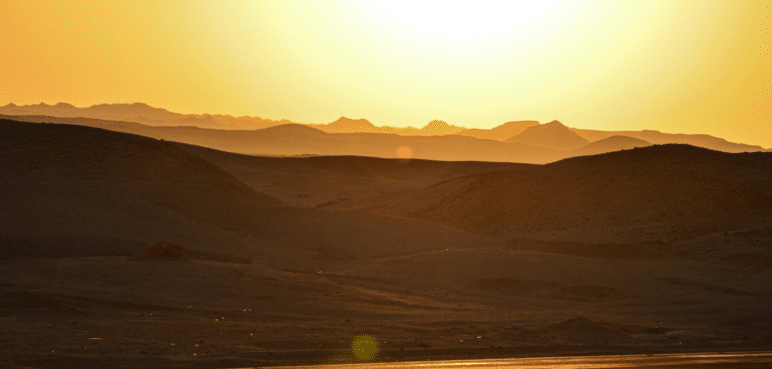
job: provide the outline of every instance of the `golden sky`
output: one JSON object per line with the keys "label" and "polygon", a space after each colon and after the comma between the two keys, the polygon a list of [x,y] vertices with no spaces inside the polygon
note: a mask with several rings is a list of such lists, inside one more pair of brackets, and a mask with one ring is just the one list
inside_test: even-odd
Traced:
{"label": "golden sky", "polygon": [[465,127],[490,128],[512,120],[560,121],[571,127],[611,130],[655,129],[675,133],[706,133],[735,141],[772,147],[772,1],[711,0],[571,1],[337,1],[194,1],[29,1],[1,0],[0,5],[0,105],[67,102],[81,107],[99,103],[140,102],[182,113],[218,113],[317,123],[331,122],[341,116],[368,119],[376,125],[421,126],[436,118]]}

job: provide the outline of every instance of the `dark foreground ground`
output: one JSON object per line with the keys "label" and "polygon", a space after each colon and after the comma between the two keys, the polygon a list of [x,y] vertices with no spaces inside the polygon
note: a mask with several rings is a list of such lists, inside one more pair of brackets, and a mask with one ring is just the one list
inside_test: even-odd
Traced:
{"label": "dark foreground ground", "polygon": [[[61,368],[142,367],[180,368],[187,367],[237,367],[438,360],[481,359],[545,356],[631,354],[768,350],[772,344],[769,316],[770,296],[732,294],[730,299],[711,299],[716,292],[688,296],[677,290],[662,294],[677,293],[683,296],[674,303],[645,302],[633,297],[610,299],[575,296],[535,296],[524,293],[517,297],[470,291],[426,289],[419,284],[403,284],[347,275],[270,270],[256,265],[200,260],[143,260],[132,257],[87,257],[79,258],[34,258],[3,260],[0,275],[0,363],[9,367]],[[378,353],[361,360],[352,349],[352,342],[365,334],[377,341]]]}

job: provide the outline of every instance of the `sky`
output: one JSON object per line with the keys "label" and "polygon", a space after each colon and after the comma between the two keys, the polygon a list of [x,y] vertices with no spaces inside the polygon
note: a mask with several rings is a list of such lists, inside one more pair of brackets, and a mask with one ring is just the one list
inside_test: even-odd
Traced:
{"label": "sky", "polygon": [[329,123],[340,117],[364,118],[376,125],[421,127],[435,119],[470,128],[491,128],[512,120],[560,121],[570,127],[609,130],[653,129],[673,133],[705,133],[735,141],[772,148],[772,0],[691,1],[679,0],[603,1],[542,0],[538,1],[302,1],[298,0],[212,1],[111,1],[1,0],[0,5],[0,105],[67,102],[79,106],[107,103],[143,103],[181,113],[245,115],[307,123]]}

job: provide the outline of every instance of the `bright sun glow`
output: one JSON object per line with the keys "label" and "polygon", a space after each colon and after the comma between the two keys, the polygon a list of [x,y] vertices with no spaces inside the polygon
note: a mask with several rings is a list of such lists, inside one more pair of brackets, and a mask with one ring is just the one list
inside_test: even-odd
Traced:
{"label": "bright sun glow", "polygon": [[417,1],[393,0],[366,3],[371,13],[376,14],[378,19],[391,29],[390,33],[402,39],[403,42],[413,43],[422,46],[464,48],[499,44],[507,40],[533,35],[550,26],[550,20],[563,15],[570,7],[570,2],[552,0],[546,1]]}
{"label": "bright sun glow", "polygon": [[435,119],[470,128],[491,128],[512,120],[560,121],[574,128],[617,130],[657,129],[667,132],[706,133],[739,142],[772,145],[771,110],[772,21],[769,1],[577,0],[490,1],[428,0],[207,0],[185,1],[117,0],[108,2],[0,0],[0,105],[68,102],[82,107],[100,103],[141,102],[183,113],[223,113],[308,123],[328,123],[342,116],[366,118],[375,125],[420,127]]}

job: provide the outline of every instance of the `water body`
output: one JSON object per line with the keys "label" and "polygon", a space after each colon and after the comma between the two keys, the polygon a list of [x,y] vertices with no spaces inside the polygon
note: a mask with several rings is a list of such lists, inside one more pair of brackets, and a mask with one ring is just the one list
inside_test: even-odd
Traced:
{"label": "water body", "polygon": [[389,363],[373,363],[280,367],[272,368],[294,368],[298,369],[329,368],[361,368],[384,369],[421,368],[427,369],[494,368],[558,369],[579,368],[666,368],[670,369],[685,368],[772,368],[772,350],[763,352],[737,352],[640,355],[618,355],[555,357],[508,359],[441,361],[407,362]]}

